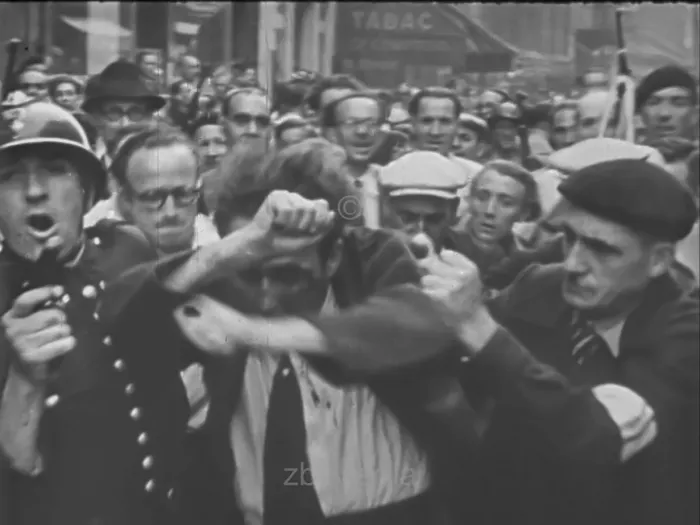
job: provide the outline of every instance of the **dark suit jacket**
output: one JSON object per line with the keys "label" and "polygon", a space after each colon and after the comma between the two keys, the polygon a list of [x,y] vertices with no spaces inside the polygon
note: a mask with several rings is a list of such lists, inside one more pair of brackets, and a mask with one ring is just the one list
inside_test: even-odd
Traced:
{"label": "dark suit jacket", "polygon": [[[698,303],[697,289],[689,294],[668,275],[659,278],[649,286],[640,305],[628,318],[621,335],[619,356],[609,368],[597,370],[597,377],[585,377],[571,356],[569,322],[571,311],[561,297],[562,268],[555,265],[530,267],[492,304],[492,312],[530,352],[520,359],[521,373],[505,385],[504,364],[500,364],[500,379],[488,370],[508,351],[508,341],[485,351],[468,365],[472,383],[480,381],[485,391],[496,394],[496,407],[482,452],[484,500],[487,510],[486,525],[632,524],[645,525],[698,523],[699,368]],[[659,433],[655,443],[623,465],[619,461],[621,443],[618,432],[603,407],[591,397],[590,387],[606,382],[626,386],[642,396],[656,413]]]}

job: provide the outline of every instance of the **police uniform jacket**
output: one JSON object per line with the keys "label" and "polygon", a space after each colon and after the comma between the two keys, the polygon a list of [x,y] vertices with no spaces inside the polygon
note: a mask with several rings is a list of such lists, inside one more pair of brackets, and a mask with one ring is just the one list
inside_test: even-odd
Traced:
{"label": "police uniform jacket", "polygon": [[[61,301],[77,341],[75,349],[65,356],[47,387],[44,411],[40,421],[38,447],[43,459],[43,472],[34,477],[12,472],[7,494],[1,496],[10,503],[8,524],[17,525],[153,525],[178,524],[178,482],[189,408],[180,372],[194,356],[189,354],[172,319],[173,299],[161,287],[154,271],[155,254],[146,241],[114,223],[103,222],[88,230],[85,251],[77,264],[65,270],[61,284],[66,292]],[[2,310],[6,311],[16,296],[31,285],[23,286],[25,264],[5,249],[0,256],[0,277],[3,282]],[[6,361],[13,359],[7,340],[0,341],[0,355]]]}

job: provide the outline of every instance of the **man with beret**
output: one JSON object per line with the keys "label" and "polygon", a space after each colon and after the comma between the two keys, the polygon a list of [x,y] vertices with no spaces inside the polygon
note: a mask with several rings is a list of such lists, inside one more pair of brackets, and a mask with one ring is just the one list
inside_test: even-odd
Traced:
{"label": "man with beret", "polygon": [[[588,524],[687,525],[698,523],[698,439],[700,351],[698,291],[684,292],[669,272],[677,242],[689,234],[698,212],[690,191],[666,171],[643,160],[623,159],[591,165],[569,176],[558,188],[565,200],[556,220],[566,236],[566,258],[563,264],[529,267],[507,290],[485,307],[476,265],[454,253],[425,262],[424,288],[462,317],[464,349],[471,358],[463,367],[463,383],[496,400],[492,418],[483,440],[485,524],[578,525]],[[551,427],[549,436],[533,434],[551,412],[560,411],[561,427]],[[577,438],[571,447],[557,450],[553,441],[565,434]],[[572,394],[566,403],[556,395],[565,392]],[[529,387],[541,387],[538,394],[524,390]],[[584,426],[581,422],[593,413],[597,415]],[[511,396],[519,391],[523,395],[518,402]],[[575,456],[585,448],[590,456]]]}
{"label": "man with beret", "polygon": [[667,169],[682,180],[687,178],[687,160],[693,152],[698,149],[697,138],[698,116],[696,106],[698,98],[696,79],[684,68],[674,65],[669,65],[657,69],[648,74],[640,83],[636,91],[636,108],[641,117],[646,129],[646,144],[659,150],[664,157]]}
{"label": "man with beret", "polygon": [[[118,60],[108,65],[100,74],[90,80],[86,88],[82,110],[90,116],[96,124],[100,134],[96,150],[97,155],[101,158],[106,169],[111,163],[111,148],[117,145],[111,144],[119,131],[134,124],[148,124],[154,117],[155,113],[166,105],[165,99],[150,89],[144,80],[143,73],[137,65],[124,60]],[[98,199],[105,199],[109,197],[110,191],[106,184],[102,184],[98,188]]]}

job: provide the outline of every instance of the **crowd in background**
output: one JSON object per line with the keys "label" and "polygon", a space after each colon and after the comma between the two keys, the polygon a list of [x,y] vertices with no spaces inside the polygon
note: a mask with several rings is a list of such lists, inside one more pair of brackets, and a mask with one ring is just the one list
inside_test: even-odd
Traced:
{"label": "crowd in background", "polygon": [[[261,259],[240,272],[240,279],[257,294],[254,308],[224,286],[204,289],[219,302],[194,299],[178,318],[178,327],[198,349],[215,354],[231,339],[256,348],[234,380],[203,378],[204,368],[188,359],[178,364],[189,404],[178,413],[189,429],[175,446],[156,430],[156,452],[137,461],[147,473],[138,493],[160,494],[157,518],[140,517],[142,501],[130,493],[131,471],[120,484],[89,486],[90,457],[103,468],[121,472],[118,458],[136,455],[114,435],[88,434],[116,449],[113,463],[88,451],[81,412],[56,412],[64,401],[47,397],[42,410],[57,413],[63,439],[42,452],[71,459],[46,463],[47,472],[59,472],[49,485],[17,484],[13,525],[44,525],[54,511],[58,525],[91,523],[163,525],[175,511],[183,523],[263,525],[292,523],[536,525],[697,523],[698,355],[698,97],[697,80],[679,66],[662,67],[639,81],[635,95],[635,143],[618,136],[622,103],[604,121],[611,90],[593,86],[572,99],[554,93],[548,101],[498,89],[457,91],[456,85],[375,89],[350,76],[299,71],[268,93],[258,85],[251,63],[206,70],[196,56],[182,56],[176,81],[162,94],[157,87],[157,57],[145,52],[132,61],[118,60],[84,83],[68,75],[49,75],[42,59],[28,60],[18,70],[1,109],[18,135],[29,118],[60,120],[56,105],[75,117],[100,168],[82,172],[89,207],[78,215],[88,232],[99,232],[106,219],[127,225],[170,267],[186,252],[231,244],[237,232],[268,228],[283,216],[310,237],[331,211],[338,221],[310,252],[284,253],[286,238],[273,243],[281,258]],[[270,494],[261,481],[273,446],[262,435],[288,436],[294,431],[271,423],[278,369],[299,378],[299,387],[286,395],[300,406],[285,409],[306,435],[296,453],[311,474],[315,491]],[[28,479],[39,474],[31,439],[2,426],[29,401],[6,390],[0,415],[0,443],[13,468]],[[310,318],[325,337],[322,349],[339,353],[340,364],[314,355],[316,340],[296,324],[265,325],[265,330],[244,340],[245,316],[258,307],[263,314]],[[175,386],[161,377],[168,387],[154,397],[152,412],[129,411],[132,421],[148,416],[164,426],[166,396]],[[455,345],[452,319],[460,319],[459,339],[469,351],[444,365],[441,352]],[[8,177],[0,180],[0,208],[25,199]],[[78,521],[104,512],[107,508],[123,521]],[[223,472],[209,464],[211,453],[235,466]],[[130,320],[129,334],[148,333],[144,319]],[[152,328],[170,345],[173,324]],[[2,220],[2,235],[11,243],[12,219]],[[232,440],[228,452],[221,452],[221,431]],[[128,446],[146,446],[143,433]],[[112,367],[121,373],[126,366],[120,357]],[[294,357],[266,358],[274,350]],[[154,312],[165,306],[144,300]],[[152,312],[132,306],[144,318]]]}

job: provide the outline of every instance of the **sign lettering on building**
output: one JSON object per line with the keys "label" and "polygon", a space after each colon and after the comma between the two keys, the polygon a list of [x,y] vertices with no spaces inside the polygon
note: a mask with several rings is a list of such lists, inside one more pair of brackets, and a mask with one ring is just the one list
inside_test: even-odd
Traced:
{"label": "sign lettering on building", "polygon": [[417,13],[409,11],[402,13],[398,13],[391,11],[380,12],[375,10],[368,11],[354,10],[352,14],[355,29],[362,31],[412,31],[429,32],[434,28],[434,24],[432,20],[432,13],[425,11]]}

